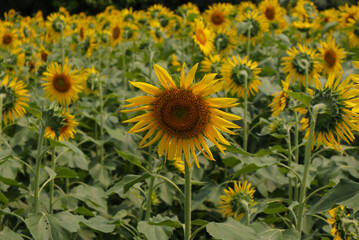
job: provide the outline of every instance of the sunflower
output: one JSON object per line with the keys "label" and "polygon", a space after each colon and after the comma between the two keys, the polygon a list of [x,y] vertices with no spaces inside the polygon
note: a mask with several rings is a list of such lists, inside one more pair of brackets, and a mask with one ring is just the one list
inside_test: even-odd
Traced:
{"label": "sunflower", "polygon": [[339,206],[328,211],[329,215],[330,213],[331,218],[327,219],[328,223],[330,223],[332,228],[330,232],[333,237],[334,235],[334,240],[345,240],[350,239],[348,232],[343,221],[349,214],[346,213],[345,208],[344,206],[340,205]]}
{"label": "sunflower", "polygon": [[196,19],[194,28],[195,28],[194,34],[192,38],[193,38],[195,43],[199,46],[202,52],[206,55],[207,55],[214,50],[213,40],[214,34],[210,29],[206,28],[205,27],[203,21],[199,19]]}
{"label": "sunflower", "polygon": [[359,45],[359,10],[356,15],[355,14],[353,18],[350,18],[348,19],[349,23],[349,27],[353,28],[346,32],[348,36],[349,44],[351,48],[355,47]]}
{"label": "sunflower", "polygon": [[61,34],[63,34],[63,36],[65,36],[69,33],[71,33],[68,30],[69,27],[67,23],[68,21],[68,17],[67,19],[66,14],[56,13],[51,13],[47,18],[47,30],[49,37],[50,40],[55,41],[61,38]]}
{"label": "sunflower", "polygon": [[237,19],[238,21],[243,23],[247,25],[248,27],[247,27],[243,30],[239,32],[239,41],[243,43],[247,41],[249,28],[249,24],[251,26],[250,33],[250,42],[253,44],[260,40],[263,33],[269,31],[269,24],[265,17],[262,15],[257,11],[248,11],[242,15],[240,15]]}
{"label": "sunflower", "polygon": [[209,6],[209,9],[206,10],[204,14],[206,19],[206,22],[210,28],[215,30],[216,29],[223,28],[225,29],[231,25],[231,23],[227,16],[229,12],[227,5],[222,3],[216,3]]}
{"label": "sunflower", "polygon": [[301,20],[308,21],[312,21],[317,15],[317,9],[314,3],[308,0],[298,0],[296,5],[292,10],[292,15],[300,19]]}
{"label": "sunflower", "polygon": [[238,15],[242,15],[246,13],[255,11],[257,10],[257,6],[253,3],[250,1],[243,1],[245,2],[241,2],[238,6]]}
{"label": "sunflower", "polygon": [[349,6],[347,3],[343,6],[339,6],[339,18],[340,24],[342,27],[346,27],[351,26],[350,22],[351,22],[350,20],[354,19],[357,14],[358,14],[359,10],[359,6],[357,5],[353,5]]}
{"label": "sunflower", "polygon": [[[338,21],[338,11],[335,10],[337,9],[332,8],[330,9],[329,9],[319,12],[319,16],[313,21],[317,24],[314,24],[320,28],[318,29],[323,29],[324,27],[327,23],[336,22]],[[332,31],[331,29],[329,33],[333,32]],[[335,26],[334,28],[336,28]]]}
{"label": "sunflower", "polygon": [[151,34],[153,38],[156,43],[160,43],[163,42],[164,39],[167,38],[167,35],[165,30],[161,27],[160,23],[156,20],[151,20],[150,23],[150,34]]}
{"label": "sunflower", "polygon": [[46,63],[49,55],[50,53],[50,51],[46,49],[43,45],[41,45],[36,52],[37,52],[36,57],[36,59],[40,60],[41,62]]}
{"label": "sunflower", "polygon": [[[45,130],[44,136],[45,138],[56,139],[59,141],[68,141],[69,138],[74,138],[74,134],[76,133],[74,127],[78,126],[78,121],[77,123],[73,115],[69,114],[67,111],[63,111],[60,117],[61,125],[58,129],[53,129],[53,127],[51,127],[47,126]],[[58,132],[58,134],[55,133]]]}
{"label": "sunflower", "polygon": [[28,95],[28,91],[23,81],[17,81],[17,78],[10,80],[8,75],[6,75],[0,84],[0,94],[4,94],[2,112],[4,124],[13,123],[15,118],[22,117],[26,112],[24,108],[28,106],[27,102],[29,101]]}
{"label": "sunflower", "polygon": [[219,196],[221,199],[219,208],[221,208],[220,212],[222,212],[223,217],[232,217],[239,221],[244,217],[246,209],[244,204],[249,204],[253,203],[253,195],[255,191],[254,187],[251,188],[251,183],[246,182],[245,180],[242,184],[239,180],[238,182],[234,182],[234,189],[228,186],[228,190],[226,189],[223,191],[227,194]]}
{"label": "sunflower", "polygon": [[[273,117],[274,116],[278,116],[285,108],[287,104],[288,93],[285,93],[289,91],[289,82],[282,81],[283,89],[283,90],[278,93],[273,94],[274,97],[272,101],[273,102],[268,105],[273,109],[271,109]],[[292,91],[291,89],[290,91]]]}
{"label": "sunflower", "polygon": [[137,34],[139,30],[137,26],[138,25],[132,24],[134,23],[125,22],[122,26],[122,33],[121,37],[123,41],[131,41],[136,39],[137,35]]}
{"label": "sunflower", "polygon": [[286,14],[286,10],[279,5],[278,0],[265,0],[260,3],[258,7],[259,11],[265,18],[269,24],[269,28],[273,30],[277,33],[279,33],[283,31],[288,25],[284,17]]}
{"label": "sunflower", "polygon": [[121,40],[121,35],[122,37],[123,30],[122,26],[123,26],[122,22],[121,22],[117,19],[109,19],[110,23],[109,31],[110,35],[110,42],[112,46],[116,46]]}
{"label": "sunflower", "polygon": [[337,45],[335,44],[335,40],[334,38],[333,40],[331,36],[327,38],[327,42],[325,42],[321,41],[321,47],[318,49],[320,53],[320,59],[324,60],[323,61],[322,63],[323,69],[323,74],[328,77],[331,75],[338,76],[338,75],[342,70],[342,66],[343,60],[346,56],[344,49],[340,48],[339,49],[339,44]]}
{"label": "sunflower", "polygon": [[50,63],[47,67],[45,72],[42,74],[46,76],[42,78],[46,82],[41,85],[44,87],[46,97],[47,97],[51,100],[55,100],[59,103],[65,105],[70,105],[71,101],[75,101],[78,99],[78,95],[82,89],[81,77],[77,73],[77,71],[71,71],[71,65],[68,64],[66,59],[64,65],[61,65],[55,62]]}
{"label": "sunflower", "polygon": [[237,45],[236,30],[235,28],[228,29],[224,28],[220,28],[215,31],[214,40],[213,42],[214,44],[215,49],[217,53],[223,55],[231,50]]}
{"label": "sunflower", "polygon": [[258,75],[261,71],[261,69],[257,67],[258,63],[252,60],[248,60],[247,56],[242,59],[238,56],[233,56],[232,59],[228,58],[224,63],[221,68],[221,74],[225,79],[225,83],[226,89],[230,90],[233,95],[236,95],[241,98],[244,98],[244,94],[245,74],[247,77],[247,81],[248,85],[247,92],[248,96],[255,95],[256,92],[258,92],[258,86],[261,85],[261,81],[258,79]]}
{"label": "sunflower", "polygon": [[286,80],[286,81],[290,81],[294,82],[298,79],[301,84],[305,86],[306,84],[306,68],[308,75],[308,81],[311,85],[313,82],[317,85],[321,85],[318,79],[320,75],[319,74],[321,67],[318,60],[319,56],[314,50],[308,47],[299,44],[298,49],[294,47],[291,49],[286,51],[289,56],[281,58],[285,61],[281,64],[284,66],[283,71],[288,74]]}
{"label": "sunflower", "polygon": [[[359,131],[359,115],[356,107],[359,102],[358,93],[359,95],[359,89],[353,88],[354,84],[349,77],[340,83],[342,72],[338,78],[334,78],[334,76],[329,77],[323,89],[320,83],[313,92],[311,89],[309,92],[312,97],[310,105],[312,107],[318,104],[324,104],[326,108],[324,112],[318,113],[314,130],[313,147],[316,140],[317,149],[323,143],[329,147],[341,151],[340,138],[349,144],[355,140],[352,131]],[[301,130],[306,130],[305,138],[309,137],[309,127],[311,119],[310,113],[304,108],[298,108],[297,111],[305,115],[301,120]]]}
{"label": "sunflower", "polygon": [[[134,86],[151,95],[152,96],[140,96],[126,100],[129,104],[123,107],[132,107],[145,104],[147,105],[129,110],[124,110],[121,112],[132,112],[146,110],[150,110],[143,114],[123,122],[138,122],[128,131],[131,133],[136,133],[148,130],[140,143],[140,147],[147,147],[159,140],[158,151],[159,157],[165,153],[165,159],[182,159],[182,151],[188,165],[191,166],[189,157],[190,152],[198,168],[199,164],[196,154],[196,149],[200,150],[207,159],[211,160],[215,160],[212,153],[207,144],[205,138],[206,138],[217,146],[223,154],[226,147],[220,144],[229,145],[229,143],[218,130],[232,134],[236,134],[228,128],[240,128],[237,125],[227,120],[241,120],[238,116],[216,109],[237,106],[236,99],[230,98],[209,98],[208,96],[218,91],[222,88],[224,83],[221,79],[215,80],[216,74],[206,74],[200,82],[193,84],[194,77],[198,66],[198,63],[191,69],[186,78],[184,70],[185,64],[183,64],[180,76],[180,87],[177,86],[167,71],[158,65],[154,65],[155,72],[161,84],[161,88],[142,82],[129,82]],[[145,143],[151,136],[155,136],[149,142]]]}
{"label": "sunflower", "polygon": [[174,71],[181,71],[181,64],[178,60],[176,55],[174,54],[172,54],[171,57],[170,65],[176,70]]}
{"label": "sunflower", "polygon": [[223,60],[220,55],[217,54],[213,55],[210,54],[210,55],[204,57],[204,59],[201,63],[201,71],[207,73],[219,73],[220,71],[220,69],[223,63]]}
{"label": "sunflower", "polygon": [[6,49],[16,49],[19,44],[18,37],[15,31],[14,31],[12,27],[10,28],[4,26],[0,28],[0,46]]}
{"label": "sunflower", "polygon": [[88,68],[84,70],[82,76],[84,79],[82,82],[84,93],[87,95],[93,94],[96,95],[98,91],[98,81],[99,81],[101,77],[99,73],[95,68],[93,65],[91,68]]}

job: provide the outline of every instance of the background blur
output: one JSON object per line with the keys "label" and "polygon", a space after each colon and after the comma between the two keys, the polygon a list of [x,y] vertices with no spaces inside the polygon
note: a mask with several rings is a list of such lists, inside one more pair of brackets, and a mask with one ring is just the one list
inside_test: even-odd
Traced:
{"label": "background blur", "polygon": [[[4,18],[4,12],[13,8],[23,16],[31,16],[39,10],[43,11],[44,16],[47,16],[49,13],[58,11],[59,7],[62,6],[72,13],[84,12],[91,15],[96,14],[104,10],[109,5],[114,5],[119,9],[133,7],[134,10],[146,9],[153,4],[161,4],[173,10],[174,10],[180,5],[190,1],[186,0],[0,0],[0,19]],[[335,7],[334,8],[347,3],[350,4],[356,4],[356,0],[312,0],[317,6],[319,10]],[[228,2],[233,4],[237,4],[243,1],[237,0],[228,1],[201,0],[193,0],[192,2],[196,4],[200,9],[202,11],[206,9],[210,5],[216,2]],[[278,0],[282,5],[286,5],[291,2],[291,3],[295,4],[296,0]],[[261,0],[251,0],[255,3],[259,3]]]}

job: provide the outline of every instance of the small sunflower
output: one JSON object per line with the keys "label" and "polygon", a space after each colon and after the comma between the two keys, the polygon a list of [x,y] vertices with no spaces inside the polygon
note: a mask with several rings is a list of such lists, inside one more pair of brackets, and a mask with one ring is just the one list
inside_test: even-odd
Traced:
{"label": "small sunflower", "polygon": [[305,46],[299,44],[297,49],[294,47],[286,52],[289,56],[281,58],[285,61],[281,64],[284,66],[283,71],[288,74],[286,81],[290,81],[294,82],[298,79],[301,84],[305,86],[306,84],[306,69],[308,69],[308,80],[309,84],[315,83],[315,85],[321,85],[318,79],[320,75],[319,76],[320,69],[321,71],[321,66],[318,61],[319,55],[315,51],[315,50]]}
{"label": "small sunflower", "polygon": [[50,55],[50,51],[46,49],[42,44],[37,51],[36,58],[42,62],[46,63],[49,55]]}
{"label": "small sunflower", "polygon": [[201,63],[201,69],[200,71],[207,73],[219,73],[220,71],[220,69],[223,63],[223,60],[219,54],[211,55],[211,54],[209,55],[204,57],[204,59]]}
{"label": "small sunflower", "polygon": [[223,217],[232,217],[239,221],[244,217],[246,209],[243,205],[247,203],[249,205],[254,202],[253,195],[255,191],[255,187],[251,187],[251,183],[246,182],[245,180],[242,184],[239,180],[238,182],[234,182],[234,189],[228,186],[228,190],[226,189],[223,191],[227,194],[219,196],[221,199],[219,208],[221,209],[220,212],[222,212]]}
{"label": "small sunflower", "polygon": [[289,90],[289,82],[282,81],[283,89],[283,90],[278,93],[273,94],[274,97],[271,104],[268,105],[273,109],[271,109],[272,113],[273,116],[277,116],[284,110],[287,105],[288,94],[286,92],[290,91]]}
{"label": "small sunflower", "polygon": [[288,25],[284,17],[286,14],[286,10],[279,5],[278,0],[265,0],[260,3],[258,8],[261,13],[265,18],[269,24],[269,28],[273,30],[277,33],[279,33],[283,31]]}
{"label": "small sunflower", "polygon": [[341,71],[342,71],[342,66],[340,65],[344,62],[343,61],[346,56],[346,54],[343,48],[339,48],[340,44],[336,45],[335,43],[335,39],[334,38],[333,40],[331,36],[327,38],[327,42],[325,42],[321,41],[321,47],[318,49],[320,53],[320,58],[324,61],[322,62],[323,70],[323,74],[328,77],[331,75],[338,76]]}
{"label": "small sunflower", "polygon": [[257,6],[253,3],[250,1],[245,1],[241,2],[238,6],[238,15],[242,15],[246,13],[251,12],[257,11]]}
{"label": "small sunflower", "polygon": [[329,215],[330,213],[331,218],[327,219],[328,223],[330,223],[332,227],[331,231],[330,232],[333,237],[334,235],[334,240],[345,240],[350,239],[349,236],[348,231],[347,231],[343,221],[350,214],[346,214],[345,207],[341,205],[328,211]]}
{"label": "small sunflower", "polygon": [[[56,139],[60,141],[68,141],[69,138],[74,138],[74,134],[76,133],[74,127],[78,126],[78,121],[77,123],[73,115],[69,114],[67,111],[63,111],[61,115],[61,120],[60,118],[61,123],[59,129],[54,129],[51,127],[47,126],[45,130],[44,136],[45,138]],[[56,132],[58,132],[58,137],[56,133]]]}
{"label": "small sunflower", "polygon": [[221,73],[225,80],[226,89],[230,90],[233,95],[236,95],[241,98],[244,98],[244,90],[245,78],[247,75],[247,81],[248,85],[247,92],[248,96],[254,95],[259,91],[257,86],[262,85],[258,75],[261,71],[261,69],[257,67],[258,63],[252,60],[248,60],[247,56],[242,59],[238,56],[233,56],[232,59],[228,58],[224,63],[221,68]]}
{"label": "small sunflower", "polygon": [[81,77],[77,73],[77,71],[71,71],[71,67],[66,60],[64,65],[61,65],[55,62],[50,63],[47,67],[45,72],[42,74],[46,76],[42,78],[46,82],[41,85],[44,87],[46,97],[47,97],[51,100],[55,100],[59,103],[65,105],[70,105],[71,101],[75,101],[78,99],[78,95],[82,89]]}
{"label": "small sunflower", "polygon": [[93,65],[91,68],[89,68],[85,69],[83,73],[84,81],[82,81],[84,93],[87,95],[93,94],[96,95],[98,91],[98,81],[99,81],[101,77],[99,73],[95,68]]}
{"label": "small sunflower", "polygon": [[[349,144],[354,141],[355,138],[352,131],[359,131],[359,115],[356,107],[359,102],[358,93],[359,95],[359,89],[353,88],[354,84],[349,77],[340,83],[341,75],[337,78],[329,77],[323,89],[320,83],[313,92],[311,89],[309,92],[312,96],[310,106],[314,106],[318,104],[324,104],[327,109],[323,112],[318,114],[314,130],[313,147],[316,141],[317,149],[323,143],[329,147],[341,151],[340,138]],[[309,128],[311,117],[307,109],[303,108],[298,108],[297,111],[305,115],[304,116],[301,121],[301,130],[306,130],[305,138],[309,137]]]}
{"label": "small sunflower", "polygon": [[349,27],[353,28],[352,29],[346,32],[348,36],[349,44],[351,48],[359,46],[359,10],[353,17],[348,19],[349,23]]}
{"label": "small sunflower", "polygon": [[17,48],[19,44],[18,37],[15,31],[10,29],[4,26],[0,28],[0,46],[6,49],[13,49]]}
{"label": "small sunflower", "polygon": [[[191,166],[189,156],[190,152],[195,163],[199,168],[199,163],[196,154],[196,149],[200,150],[207,159],[214,160],[213,155],[206,142],[205,137],[217,146],[223,154],[226,147],[221,144],[229,145],[229,143],[218,130],[232,134],[236,134],[228,128],[239,128],[239,126],[227,120],[240,120],[241,118],[235,115],[216,109],[237,106],[236,99],[230,98],[208,98],[208,96],[220,90],[223,86],[223,81],[215,79],[216,74],[206,74],[200,82],[193,84],[194,77],[198,66],[198,63],[191,69],[186,78],[184,70],[185,65],[183,64],[180,76],[180,87],[177,86],[167,71],[158,65],[154,65],[155,72],[161,84],[161,88],[142,82],[129,82],[134,86],[151,95],[152,96],[141,96],[125,100],[131,103],[123,107],[133,107],[146,104],[145,105],[131,110],[124,110],[121,112],[134,112],[148,110],[143,114],[123,122],[138,122],[129,131],[129,133],[136,133],[148,130],[140,143],[140,147],[147,147],[159,140],[158,151],[159,157],[165,153],[165,159],[173,160],[182,159],[182,151],[188,165]],[[155,136],[149,142],[145,143],[151,136]]]}
{"label": "small sunflower", "polygon": [[216,52],[219,54],[223,55],[233,49],[237,44],[236,29],[234,28],[228,29],[224,28],[220,28],[215,31],[215,33],[213,42]]}
{"label": "small sunflower", "polygon": [[23,81],[17,81],[17,78],[10,80],[8,75],[6,75],[0,84],[0,94],[4,94],[2,111],[3,119],[5,126],[9,123],[13,123],[15,118],[22,117],[26,112],[24,108],[28,106],[27,102],[29,101],[28,95],[28,91]]}
{"label": "small sunflower", "polygon": [[50,40],[55,41],[61,38],[61,34],[63,34],[65,36],[69,33],[68,28],[69,27],[67,23],[68,21],[66,15],[62,14],[59,12],[57,13],[51,13],[47,18],[47,30]]}
{"label": "small sunflower", "polygon": [[257,42],[262,39],[262,34],[269,31],[269,23],[264,16],[257,11],[249,11],[241,15],[240,14],[237,20],[240,22],[245,23],[248,27],[244,30],[239,33],[239,41],[243,43],[247,41],[248,36],[249,32],[249,26],[251,26],[250,31],[250,42],[253,44]]}
{"label": "small sunflower", "polygon": [[227,16],[229,12],[227,5],[222,3],[216,3],[211,5],[210,4],[209,9],[208,8],[205,12],[206,22],[210,28],[214,29],[225,28],[230,27],[231,23]]}
{"label": "small sunflower", "polygon": [[210,29],[206,28],[205,27],[203,21],[199,19],[196,19],[194,29],[195,29],[193,37],[194,41],[200,48],[202,52],[206,55],[207,55],[213,51],[214,50],[214,46],[213,42],[214,34]]}
{"label": "small sunflower", "polygon": [[349,20],[353,20],[358,13],[359,11],[359,6],[357,5],[353,5],[349,6],[347,3],[343,6],[339,6],[339,18],[340,24],[342,27],[346,27],[351,26],[350,22],[352,22]]}
{"label": "small sunflower", "polygon": [[110,26],[108,32],[109,30],[110,36],[110,42],[112,46],[115,46],[121,41],[123,29],[122,26],[123,26],[122,21],[121,23],[118,19],[116,20],[111,20],[110,22]]}

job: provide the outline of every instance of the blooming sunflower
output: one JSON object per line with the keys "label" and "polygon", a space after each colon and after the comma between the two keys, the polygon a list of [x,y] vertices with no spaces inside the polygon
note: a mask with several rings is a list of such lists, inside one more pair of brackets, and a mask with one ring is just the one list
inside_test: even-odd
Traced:
{"label": "blooming sunflower", "polygon": [[64,65],[61,65],[55,62],[50,63],[47,67],[45,72],[42,74],[46,76],[42,78],[46,82],[41,85],[44,87],[46,97],[47,97],[51,100],[55,100],[59,103],[65,105],[70,105],[71,101],[75,101],[78,99],[78,95],[82,89],[81,77],[77,73],[77,71],[71,71],[71,65],[68,64],[66,59]]}
{"label": "blooming sunflower", "polygon": [[349,6],[347,3],[343,6],[339,6],[339,17],[340,25],[343,27],[347,27],[351,25],[350,22],[351,19],[355,19],[353,18],[358,14],[359,10],[359,6],[357,5],[353,5]]}
{"label": "blooming sunflower", "polygon": [[338,75],[342,70],[342,66],[343,60],[346,56],[344,49],[340,48],[339,49],[339,44],[337,45],[335,44],[335,40],[334,38],[333,40],[331,36],[327,38],[327,42],[321,41],[321,47],[318,49],[320,53],[320,57],[323,61],[322,64],[323,70],[323,74],[328,77],[330,75],[338,76]]}
{"label": "blooming sunflower", "polygon": [[206,55],[207,55],[214,50],[213,40],[214,34],[210,29],[206,28],[205,27],[203,21],[199,19],[196,19],[194,29],[195,29],[193,37],[194,41],[200,48],[202,52]]}
{"label": "blooming sunflower", "polygon": [[223,60],[220,55],[217,54],[213,55],[210,54],[210,55],[204,57],[204,59],[201,63],[201,71],[207,73],[216,73],[220,72],[221,65],[223,64]]}
{"label": "blooming sunflower", "polygon": [[5,26],[4,26],[0,28],[0,46],[6,49],[16,49],[19,44],[18,38],[16,32],[10,28],[8,28]]}
{"label": "blooming sunflower", "polygon": [[[320,83],[313,92],[311,89],[308,93],[313,96],[310,105],[312,107],[318,104],[324,104],[327,109],[323,112],[318,113],[315,124],[313,145],[316,142],[318,149],[322,143],[334,149],[341,150],[340,138],[344,140],[349,144],[355,140],[352,131],[359,131],[359,115],[356,107],[359,102],[358,93],[359,95],[359,89],[353,88],[354,83],[352,82],[350,76],[340,83],[340,81],[342,74],[337,78],[332,77],[334,76],[329,77],[323,89]],[[305,115],[301,120],[301,130],[306,130],[305,138],[309,137],[309,128],[311,117],[307,109],[303,108],[298,108],[297,111]]]}
{"label": "blooming sunflower", "polygon": [[273,109],[271,109],[273,117],[274,116],[278,116],[285,108],[287,104],[287,102],[288,94],[286,93],[289,89],[289,82],[282,81],[283,89],[283,90],[278,93],[273,94],[274,97],[272,101],[273,102],[268,105]]}
{"label": "blooming sunflower", "polygon": [[238,15],[242,15],[248,12],[252,12],[257,10],[257,6],[253,3],[250,1],[243,1],[245,2],[241,2],[238,6]]}
{"label": "blooming sunflower", "polygon": [[239,97],[244,98],[244,93],[245,75],[247,75],[247,81],[248,85],[247,92],[248,96],[255,95],[256,92],[258,92],[258,86],[261,85],[258,74],[261,72],[261,68],[257,68],[258,63],[256,61],[248,60],[247,56],[242,59],[238,56],[233,56],[232,59],[228,58],[224,63],[221,68],[221,73],[225,80],[225,85],[228,90],[230,90],[233,95],[237,95]]}
{"label": "blooming sunflower", "polygon": [[110,43],[113,45],[111,46],[115,46],[121,41],[121,37],[123,29],[122,28],[123,24],[117,19],[115,19],[110,21],[110,26],[109,30],[110,36]]}
{"label": "blooming sunflower", "polygon": [[353,18],[349,18],[348,20],[349,22],[349,26],[353,29],[351,29],[348,31],[346,31],[349,40],[349,44],[351,48],[355,47],[359,45],[359,10],[356,15],[355,14]]}
{"label": "blooming sunflower", "polygon": [[37,51],[36,58],[42,62],[46,63],[49,55],[50,54],[49,50],[47,50],[42,44]]}
{"label": "blooming sunflower", "polygon": [[343,221],[343,219],[350,215],[346,213],[344,206],[341,205],[328,211],[329,215],[330,213],[331,218],[327,219],[328,223],[330,223],[332,227],[332,228],[330,232],[333,237],[334,235],[334,240],[345,240],[350,239],[349,236],[348,231],[347,231]]}
{"label": "blooming sunflower", "polygon": [[23,81],[17,81],[17,78],[15,78],[10,81],[8,75],[6,75],[0,84],[0,94],[4,94],[5,96],[3,99],[3,105],[2,112],[4,124],[13,123],[15,118],[23,116],[26,112],[24,108],[29,105],[25,102],[29,101],[28,95],[28,91]]}
{"label": "blooming sunflower", "polygon": [[[44,136],[45,138],[56,139],[60,141],[64,141],[64,140],[68,141],[69,138],[74,138],[74,134],[76,133],[74,127],[78,126],[78,121],[77,123],[73,115],[69,114],[68,112],[64,110],[61,115],[61,125],[59,129],[55,129],[52,127],[47,126],[45,130]],[[58,132],[58,134],[55,133]]]}
{"label": "blooming sunflower", "polygon": [[[262,15],[257,11],[248,11],[242,15],[239,15],[238,19],[236,19],[240,22],[242,22],[251,26],[250,35],[250,41],[251,43],[255,43],[259,40],[260,40],[263,33],[269,31],[269,24],[265,17]],[[239,33],[239,41],[241,42],[245,42],[247,41],[248,33],[248,28],[245,29]]]}
{"label": "blooming sunflower", "polygon": [[236,29],[234,28],[228,29],[224,28],[220,28],[215,31],[214,40],[215,41],[213,41],[216,52],[222,55],[228,52],[236,46],[237,42],[236,33]]}
{"label": "blooming sunflower", "polygon": [[279,5],[278,0],[264,0],[266,1],[262,1],[259,5],[258,8],[261,13],[265,18],[269,24],[270,29],[275,30],[276,33],[279,33],[283,31],[287,26],[288,25],[284,17],[286,14],[286,10]]}
{"label": "blooming sunflower", "polygon": [[225,195],[221,195],[220,197],[221,199],[219,208],[221,208],[220,212],[222,212],[223,217],[232,217],[239,221],[240,220],[244,217],[246,211],[244,205],[243,207],[243,202],[245,202],[249,204],[254,201],[253,199],[253,195],[255,191],[254,187],[251,188],[251,183],[246,182],[245,180],[242,184],[239,180],[238,182],[234,182],[234,189],[228,186],[228,190],[226,189],[223,191],[227,194]]}
{"label": "blooming sunflower", "polygon": [[99,72],[96,70],[94,66],[90,67],[92,68],[88,68],[84,70],[82,76],[83,74],[84,81],[82,81],[83,89],[85,94],[88,95],[92,94],[96,95],[98,91],[98,82],[102,76],[100,76]]}
{"label": "blooming sunflower", "polygon": [[318,61],[319,55],[312,49],[308,47],[299,44],[298,49],[294,47],[291,49],[286,51],[289,56],[281,58],[285,61],[281,64],[284,66],[283,71],[288,74],[286,80],[286,81],[290,81],[294,82],[298,79],[301,84],[305,86],[306,84],[306,67],[308,70],[308,81],[311,85],[314,81],[315,85],[321,85],[318,79],[320,75],[319,76],[320,69],[321,71],[321,66]]}
{"label": "blooming sunflower", "polygon": [[228,9],[227,5],[223,3],[215,3],[211,5],[210,4],[209,9],[206,10],[204,14],[209,27],[213,29],[225,28],[230,27],[231,23],[227,16],[229,12]]}
{"label": "blooming sunflower", "polygon": [[64,33],[62,34],[67,35],[68,32],[69,34],[68,27],[68,23],[67,25],[68,19],[66,16],[66,15],[60,13],[60,12],[58,13],[51,13],[47,18],[47,29],[49,36],[50,40],[55,41],[60,38],[61,38],[61,33]]}
{"label": "blooming sunflower", "polygon": [[[221,79],[215,80],[216,74],[206,74],[200,82],[193,84],[194,77],[198,66],[198,63],[191,69],[186,78],[184,70],[185,65],[183,64],[180,76],[180,87],[177,86],[167,71],[155,63],[154,68],[162,88],[141,82],[129,82],[134,86],[151,95],[152,96],[141,96],[125,100],[131,103],[123,107],[132,107],[147,104],[131,110],[122,110],[122,112],[133,112],[137,111],[148,110],[148,112],[123,122],[138,122],[128,131],[131,133],[136,133],[148,130],[139,145],[141,147],[147,147],[159,140],[158,151],[159,157],[165,153],[165,159],[182,159],[182,151],[188,165],[191,166],[189,157],[190,152],[198,168],[199,164],[196,154],[196,149],[200,150],[207,159],[214,160],[213,155],[206,142],[205,137],[217,146],[223,154],[226,147],[220,144],[230,145],[218,130],[232,134],[236,134],[228,128],[239,128],[239,126],[227,120],[240,120],[241,118],[235,115],[216,109],[237,106],[236,99],[230,98],[208,98],[208,96],[218,91],[222,88],[224,83]],[[151,136],[155,136],[149,142],[145,143]]]}

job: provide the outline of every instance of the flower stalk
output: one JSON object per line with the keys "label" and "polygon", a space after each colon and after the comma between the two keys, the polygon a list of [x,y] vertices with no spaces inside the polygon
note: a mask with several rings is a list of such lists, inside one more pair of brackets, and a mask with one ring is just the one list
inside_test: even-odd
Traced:
{"label": "flower stalk", "polygon": [[3,114],[3,99],[5,96],[4,94],[0,94],[0,136],[2,133],[2,121],[3,119],[2,120]]}
{"label": "flower stalk", "polygon": [[[53,214],[53,202],[54,190],[54,186],[55,180],[53,180],[55,179],[51,180],[50,185],[50,191],[49,208],[49,213],[52,214]],[[52,149],[51,158],[51,169],[55,171],[55,145]]]}
{"label": "flower stalk", "polygon": [[183,239],[188,240],[191,238],[191,169],[189,165],[188,167],[187,161],[184,161],[185,167],[185,238]]}
{"label": "flower stalk", "polygon": [[39,184],[40,172],[42,156],[42,150],[44,142],[44,135],[46,126],[45,126],[43,122],[41,122],[39,133],[38,144],[37,148],[36,167],[35,171],[34,196],[34,213],[37,214],[39,210]]}

